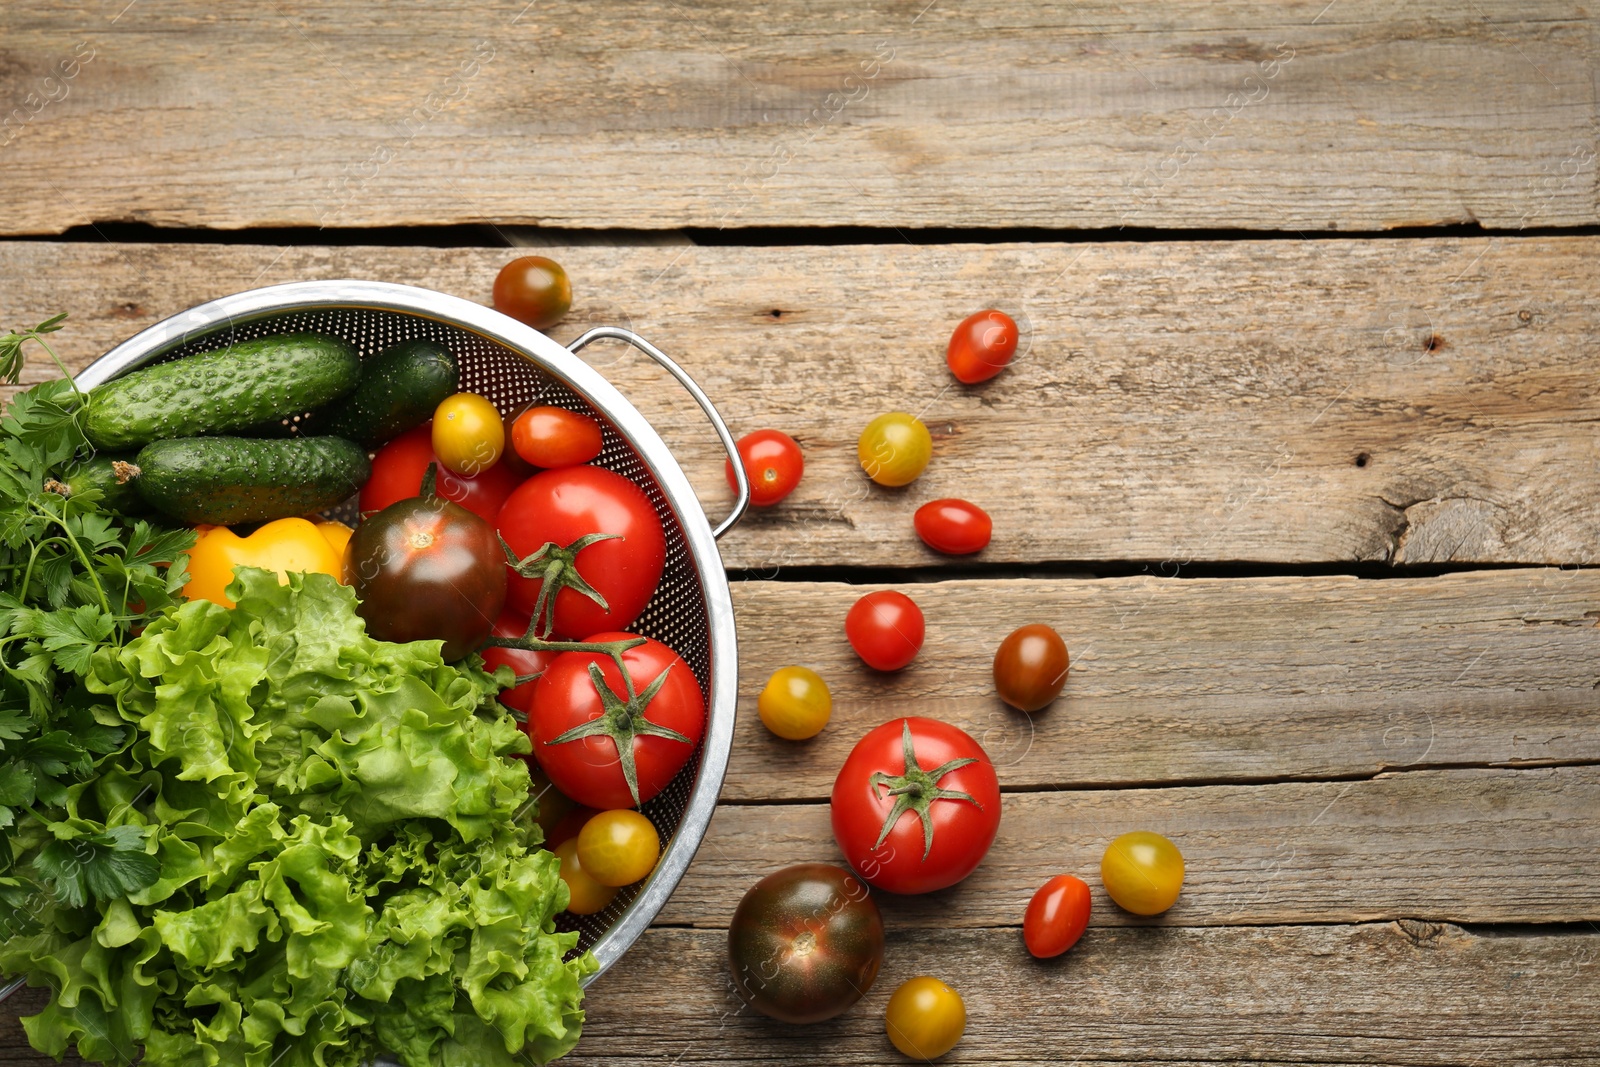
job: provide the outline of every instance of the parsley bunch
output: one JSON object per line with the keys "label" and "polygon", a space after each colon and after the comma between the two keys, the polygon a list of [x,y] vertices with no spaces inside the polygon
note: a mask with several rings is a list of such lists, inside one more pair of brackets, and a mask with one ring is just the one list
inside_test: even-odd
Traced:
{"label": "parsley bunch", "polygon": [[[63,495],[45,485],[93,453],[78,424],[85,399],[68,377],[45,382],[16,394],[0,424],[0,939],[35,931],[49,909],[119,896],[150,884],[158,875],[157,857],[146,853],[146,829],[84,791],[97,761],[130,741],[130,729],[112,709],[92,697],[83,685],[94,651],[124,644],[144,621],[174,603],[185,579],[184,567],[169,565],[194,543],[192,530],[160,528],[104,509],[98,489]],[[30,330],[0,335],[0,379],[13,384],[20,378],[26,342],[39,343],[66,375],[44,335],[61,328],[62,314]]]}

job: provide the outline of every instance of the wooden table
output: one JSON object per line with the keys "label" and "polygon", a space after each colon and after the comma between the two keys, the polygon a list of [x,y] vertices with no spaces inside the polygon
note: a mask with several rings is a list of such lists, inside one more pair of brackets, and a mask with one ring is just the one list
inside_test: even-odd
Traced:
{"label": "wooden table", "polygon": [[[971,1021],[950,1063],[1600,1064],[1600,575],[1600,369],[1594,16],[1574,3],[1237,2],[1154,5],[930,2],[699,5],[493,3],[220,5],[99,0],[0,11],[0,189],[0,312],[7,327],[70,311],[60,350],[74,369],[149,323],[220,294],[292,279],[359,277],[408,282],[483,300],[510,244],[541,244],[572,273],[577,299],[560,341],[597,322],[633,326],[684,362],[739,432],[779,426],[803,442],[808,470],[797,494],[725,538],[740,631],[741,716],[722,804],[693,867],[654,929],[593,990],[577,1064],[893,1063],[881,1011],[900,980],[932,972],[961,989]],[[724,926],[754,879],[793,861],[838,859],[825,806],[834,770],[867,727],[905,713],[940,716],[984,740],[1008,791],[999,841],[971,880],[933,897],[883,900],[891,944],[879,984],[844,1018],[794,1030],[741,1011],[724,974]],[[1096,861],[1110,837],[1136,827],[1168,834],[1189,863],[1183,898],[1159,919],[1135,920],[1103,897]],[[662,374],[627,356],[587,352],[663,431],[715,515],[728,504],[714,439]],[[1030,720],[997,701],[988,662],[1007,631],[1036,620],[1062,631],[1074,658],[1064,698]],[[856,663],[841,634],[847,605],[881,585],[910,590],[928,615],[927,647],[908,671],[879,677]],[[921,413],[935,435],[935,462],[912,487],[887,491],[865,482],[852,446],[870,416],[896,407]],[[1031,891],[1057,871],[1081,874],[1096,891],[1092,930],[1057,962],[1028,958],[1017,927]],[[798,659],[833,686],[836,718],[813,743],[779,743],[755,719],[755,695],[771,670]],[[952,383],[942,349],[957,320],[990,305],[1020,318],[1026,350],[998,380],[975,388]],[[942,495],[976,500],[994,515],[995,542],[975,560],[939,558],[913,537],[911,511]],[[37,1065],[14,1019],[36,996],[6,1005],[0,1062]]]}

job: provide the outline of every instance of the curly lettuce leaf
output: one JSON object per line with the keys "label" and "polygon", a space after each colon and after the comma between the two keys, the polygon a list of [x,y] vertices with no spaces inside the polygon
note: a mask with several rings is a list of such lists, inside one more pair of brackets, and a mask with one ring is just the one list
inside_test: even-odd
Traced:
{"label": "curly lettuce leaf", "polygon": [[[438,642],[392,645],[367,638],[349,590],[323,575],[294,576],[284,585],[271,572],[242,570],[232,589],[235,610],[199,600],[167,611],[124,647],[97,650],[89,662],[88,692],[106,702],[93,712],[100,725],[133,730],[116,763],[67,799],[74,817],[57,831],[74,846],[115,839],[141,871],[104,901],[86,884],[73,912],[45,915],[33,933],[0,946],[0,966],[58,990],[47,1010],[24,1022],[36,1047],[58,1055],[74,1044],[85,1058],[129,1064],[142,1044],[144,1064],[357,1067],[387,1053],[406,1066],[545,1063],[574,1047],[582,1027],[581,980],[595,965],[587,954],[568,961],[578,935],[554,932],[553,917],[568,903],[555,856],[541,849],[525,763],[527,736],[494,699],[501,679],[441,661]],[[67,869],[40,872],[60,881]]]}

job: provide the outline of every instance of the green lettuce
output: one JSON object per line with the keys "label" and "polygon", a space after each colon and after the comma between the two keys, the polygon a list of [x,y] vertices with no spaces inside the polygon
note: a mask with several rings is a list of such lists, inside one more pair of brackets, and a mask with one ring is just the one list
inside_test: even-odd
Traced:
{"label": "green lettuce", "polygon": [[556,857],[541,848],[525,763],[527,736],[493,698],[507,678],[442,662],[439,641],[396,645],[368,638],[349,590],[323,575],[294,576],[283,586],[271,572],[243,569],[234,585],[235,609],[195,600],[162,614],[129,644],[96,651],[86,680],[97,722],[134,726],[124,747],[68,799],[68,818],[52,826],[56,884],[75,889],[75,854],[121,846],[124,866],[150,868],[111,899],[80,891],[45,908],[34,932],[0,946],[0,968],[56,990],[46,1010],[22,1021],[35,1048],[60,1057],[72,1044],[83,1058],[121,1064],[141,1060],[151,1067],[353,1067],[387,1054],[408,1067],[545,1063],[574,1047],[582,1025],[581,979],[595,967],[591,956],[574,956],[577,934],[554,932],[553,917],[568,904]]}

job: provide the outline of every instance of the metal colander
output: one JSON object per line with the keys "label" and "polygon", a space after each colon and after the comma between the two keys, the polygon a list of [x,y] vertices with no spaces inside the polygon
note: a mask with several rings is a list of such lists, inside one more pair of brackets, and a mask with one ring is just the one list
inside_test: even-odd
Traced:
{"label": "metal colander", "polygon": [[591,330],[566,347],[514,319],[470,301],[415,287],[376,282],[326,281],[270,286],[215,300],[164,320],[114,348],[77,376],[76,383],[86,390],[143,365],[273,334],[307,329],[339,337],[354,345],[365,359],[402,340],[424,338],[442,343],[454,353],[461,367],[461,389],[486,396],[506,415],[528,401],[564,407],[594,417],[603,429],[604,447],[595,463],[629,478],[647,493],[663,525],[667,548],[664,574],[656,593],[631,630],[664,642],[683,658],[698,678],[709,714],[702,741],[680,775],[642,808],[666,843],[659,863],[647,881],[625,890],[602,912],[582,918],[563,913],[557,924],[580,932],[579,950],[593,949],[601,974],[643,933],[677,885],[703,838],[724,777],[736,712],[737,666],[734,619],[728,585],[715,541],[742,516],[750,497],[741,463],[732,463],[740,488],[733,512],[713,530],[680,467],[658,434],[619,392],[574,353],[596,339],[621,339],[640,349],[670,372],[700,404],[730,455],[736,454],[733,437],[705,394],[670,358],[628,330],[606,327]]}

